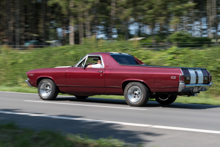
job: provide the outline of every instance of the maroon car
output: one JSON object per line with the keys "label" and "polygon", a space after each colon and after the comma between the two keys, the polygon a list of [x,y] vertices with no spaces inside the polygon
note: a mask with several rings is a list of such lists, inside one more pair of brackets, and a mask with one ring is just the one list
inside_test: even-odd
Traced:
{"label": "maroon car", "polygon": [[56,98],[58,93],[64,93],[74,95],[79,99],[85,99],[90,96],[95,95],[124,95],[127,104],[134,106],[140,106],[145,105],[150,98],[155,98],[158,103],[165,105],[175,102],[177,95],[184,95],[193,96],[202,91],[208,90],[212,84],[211,81],[211,74],[204,68],[195,68],[175,67],[153,66],[145,64],[130,54],[109,52],[103,53],[99,53],[92,53],[88,54],[74,66],[67,66],[32,70],[27,72],[28,80],[25,80],[29,86],[38,87],[38,92],[40,97],[45,100],[51,100]]}

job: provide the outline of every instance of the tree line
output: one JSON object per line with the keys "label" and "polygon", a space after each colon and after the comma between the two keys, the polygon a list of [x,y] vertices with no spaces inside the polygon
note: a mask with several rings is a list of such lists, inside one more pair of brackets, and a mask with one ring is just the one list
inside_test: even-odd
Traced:
{"label": "tree line", "polygon": [[[209,37],[218,37],[219,16],[220,0],[138,0],[58,0],[0,0],[0,43],[9,42],[14,45],[21,45],[28,40],[39,40],[43,41],[52,40],[62,40],[63,44],[82,44],[84,38],[91,38],[93,35],[96,39],[99,34],[104,34],[106,39],[112,40],[116,36],[121,39],[125,39],[126,40],[134,36],[146,36],[158,34],[164,34],[168,35],[174,32],[181,31],[189,32],[195,35],[195,31],[199,37],[206,35]],[[132,28],[133,33],[130,32]]]}

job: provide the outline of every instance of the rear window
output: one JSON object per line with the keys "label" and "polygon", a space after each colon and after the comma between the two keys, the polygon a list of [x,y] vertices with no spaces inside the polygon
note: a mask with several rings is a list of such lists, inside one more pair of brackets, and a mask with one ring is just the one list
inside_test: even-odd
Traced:
{"label": "rear window", "polygon": [[137,61],[135,60],[133,56],[127,55],[111,55],[119,64],[132,65],[139,65]]}

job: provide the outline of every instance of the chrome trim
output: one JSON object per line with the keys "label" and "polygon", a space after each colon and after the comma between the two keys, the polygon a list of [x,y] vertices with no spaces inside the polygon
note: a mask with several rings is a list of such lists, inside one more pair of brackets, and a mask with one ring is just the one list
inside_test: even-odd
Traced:
{"label": "chrome trim", "polygon": [[[211,87],[212,83],[212,82],[208,84],[191,84],[179,83],[178,92],[193,92],[206,91]],[[193,90],[198,89],[195,91]]]}
{"label": "chrome trim", "polygon": [[129,55],[131,54],[125,53],[114,52],[110,52],[108,53],[115,54],[120,54]]}
{"label": "chrome trim", "polygon": [[26,80],[24,81],[29,85],[27,86],[32,87],[32,85],[28,82],[30,81]]}
{"label": "chrome trim", "polygon": [[183,70],[182,72],[182,68],[180,68],[180,69],[182,73],[182,74],[179,75],[184,75]]}
{"label": "chrome trim", "polygon": [[40,86],[40,91],[39,89],[40,94],[43,98],[47,98],[51,95],[52,91],[52,87],[51,83],[47,82],[43,82]]}
{"label": "chrome trim", "polygon": [[185,87],[210,87],[212,84],[212,82],[208,84],[186,84]]}
{"label": "chrome trim", "polygon": [[143,96],[141,89],[137,86],[131,86],[128,90],[128,95],[129,101],[131,101],[133,103],[138,103],[141,99]]}
{"label": "chrome trim", "polygon": [[185,83],[179,83],[178,92],[181,92],[185,87]]}
{"label": "chrome trim", "polygon": [[53,67],[56,68],[69,68],[73,66],[56,66],[58,67]]}

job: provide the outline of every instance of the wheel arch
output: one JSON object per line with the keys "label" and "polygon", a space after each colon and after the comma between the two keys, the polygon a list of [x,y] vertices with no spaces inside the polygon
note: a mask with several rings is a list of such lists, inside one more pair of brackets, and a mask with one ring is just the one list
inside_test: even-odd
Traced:
{"label": "wheel arch", "polygon": [[45,76],[41,76],[37,78],[37,87],[38,85],[42,79],[50,79],[51,80],[56,84],[53,78],[51,77]]}
{"label": "wheel arch", "polygon": [[52,77],[44,76],[40,76],[42,77],[38,77],[37,80],[37,87],[38,85],[39,84],[41,80],[45,79],[49,79],[53,81],[57,88],[60,93],[60,90],[56,83]]}
{"label": "wheel arch", "polygon": [[53,81],[57,88],[60,93],[60,90],[56,83],[52,77],[44,76],[40,76],[42,77],[38,77],[37,80],[37,87],[38,85],[42,79],[49,79]]}
{"label": "wheel arch", "polygon": [[141,83],[146,86],[149,90],[151,94],[151,91],[149,87],[146,82],[142,81],[144,80],[131,79],[130,80],[126,80],[122,82],[122,86],[123,92],[125,88],[128,83],[133,82],[137,82]]}

